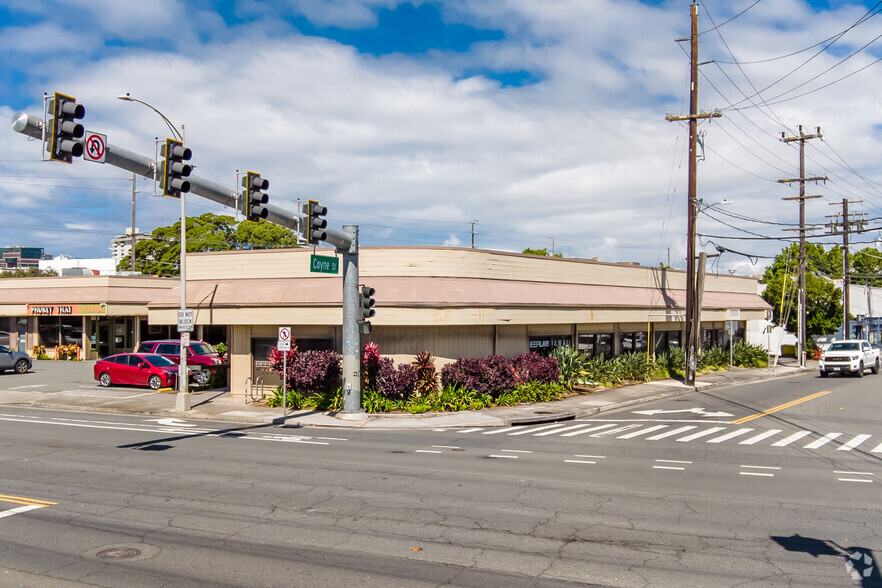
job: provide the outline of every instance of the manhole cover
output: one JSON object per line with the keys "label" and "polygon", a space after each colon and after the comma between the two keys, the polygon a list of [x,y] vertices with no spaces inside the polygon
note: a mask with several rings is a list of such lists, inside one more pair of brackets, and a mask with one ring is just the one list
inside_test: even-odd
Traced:
{"label": "manhole cover", "polygon": [[135,548],[129,547],[118,547],[116,548],[106,549],[97,553],[96,557],[100,559],[127,559],[136,557],[140,555],[141,551]]}

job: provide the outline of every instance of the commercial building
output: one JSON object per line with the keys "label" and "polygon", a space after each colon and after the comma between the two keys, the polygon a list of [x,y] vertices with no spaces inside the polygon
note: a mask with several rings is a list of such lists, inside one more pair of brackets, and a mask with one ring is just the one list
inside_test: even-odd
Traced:
{"label": "commercial building", "polygon": [[[360,247],[359,256],[360,282],[376,289],[377,313],[372,320],[372,333],[361,340],[377,342],[382,353],[404,361],[425,350],[442,360],[496,354],[510,356],[530,349],[541,351],[560,345],[574,345],[587,354],[611,356],[630,351],[658,351],[683,343],[685,272],[681,270],[460,248],[428,247]],[[291,327],[298,349],[342,349],[342,275],[311,272],[313,249],[296,249],[195,253],[187,255],[187,307],[194,310],[195,339],[228,343],[230,359],[230,386],[234,394],[243,394],[249,377],[272,385],[278,377],[268,371],[267,353],[276,343],[279,326]],[[139,341],[175,336],[180,297],[180,279],[139,276],[92,276],[0,279],[0,343],[29,351],[40,343],[51,354],[53,346],[79,343],[87,359],[133,349]],[[765,323],[771,307],[757,294],[757,278],[707,274],[702,299],[701,324],[704,344],[724,344],[731,333],[736,340],[744,339],[751,321]],[[334,256],[334,249],[318,249],[324,256]]]}
{"label": "commercial building", "polygon": [[46,256],[43,248],[33,247],[15,246],[13,247],[0,247],[0,270],[7,269],[30,268],[30,267],[37,268],[41,259],[51,259],[51,256]]}

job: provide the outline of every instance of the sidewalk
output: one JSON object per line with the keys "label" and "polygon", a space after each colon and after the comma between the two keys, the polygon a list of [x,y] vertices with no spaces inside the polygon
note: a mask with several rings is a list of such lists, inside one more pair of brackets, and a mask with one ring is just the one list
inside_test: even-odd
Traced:
{"label": "sidewalk", "polygon": [[[282,407],[270,408],[245,401],[242,397],[231,398],[228,391],[217,390],[191,394],[191,411],[175,411],[175,394],[154,392],[139,388],[121,389],[85,389],[48,393],[24,389],[0,391],[0,405],[65,410],[144,415],[167,418],[208,420],[301,427],[310,426],[387,429],[409,429],[499,427],[582,418],[603,412],[687,393],[694,390],[675,380],[662,380],[654,382],[630,385],[567,398],[553,402],[450,413],[400,414],[364,414],[352,415],[304,410],[291,411],[282,418]],[[733,372],[725,371],[697,376],[695,390],[705,390],[797,375],[811,370],[811,362],[806,369],[799,368],[792,359],[788,364],[756,369],[736,368]]]}

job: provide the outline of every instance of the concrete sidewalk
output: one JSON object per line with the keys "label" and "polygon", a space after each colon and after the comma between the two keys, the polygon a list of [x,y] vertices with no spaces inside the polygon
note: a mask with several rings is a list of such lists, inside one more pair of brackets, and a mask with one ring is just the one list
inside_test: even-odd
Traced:
{"label": "concrete sidewalk", "polygon": [[116,389],[83,388],[51,393],[24,389],[0,390],[0,405],[66,410],[145,415],[169,418],[206,420],[278,425],[392,429],[410,429],[496,427],[581,418],[603,412],[699,390],[740,385],[765,380],[794,376],[812,370],[798,367],[795,363],[760,369],[735,368],[733,372],[725,371],[697,376],[695,389],[675,380],[664,380],[601,390],[585,395],[574,396],[553,402],[450,413],[400,414],[364,414],[353,415],[305,410],[291,411],[283,418],[281,407],[269,408],[257,403],[247,403],[243,397],[231,397],[228,391],[211,391],[192,394],[192,409],[188,411],[175,411],[175,394],[155,392],[139,388]]}

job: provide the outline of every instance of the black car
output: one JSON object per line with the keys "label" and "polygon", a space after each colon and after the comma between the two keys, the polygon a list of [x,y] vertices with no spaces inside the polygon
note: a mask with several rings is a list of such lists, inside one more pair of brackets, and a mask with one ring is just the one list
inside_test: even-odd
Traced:
{"label": "black car", "polygon": [[24,352],[14,351],[6,346],[0,345],[0,373],[10,369],[19,374],[23,374],[32,368],[32,361],[28,354]]}

